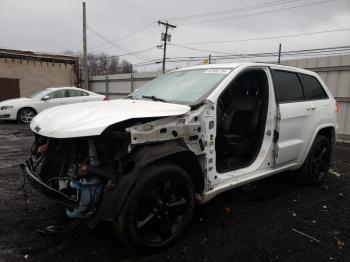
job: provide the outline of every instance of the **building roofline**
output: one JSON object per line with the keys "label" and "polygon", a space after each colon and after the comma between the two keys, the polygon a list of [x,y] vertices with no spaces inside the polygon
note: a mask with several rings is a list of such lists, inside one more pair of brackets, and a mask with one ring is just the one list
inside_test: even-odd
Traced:
{"label": "building roofline", "polygon": [[72,56],[56,54],[42,53],[38,52],[21,50],[9,49],[0,48],[0,58],[11,59],[17,59],[24,60],[37,61],[54,63],[73,64],[79,63],[78,62],[79,56]]}

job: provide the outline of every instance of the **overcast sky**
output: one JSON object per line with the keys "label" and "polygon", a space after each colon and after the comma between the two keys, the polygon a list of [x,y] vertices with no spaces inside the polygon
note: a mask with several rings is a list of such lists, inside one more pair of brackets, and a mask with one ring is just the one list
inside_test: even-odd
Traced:
{"label": "overcast sky", "polygon": [[[88,33],[88,50],[92,52],[104,52],[115,55],[151,48],[160,44],[160,33],[165,29],[155,23],[159,19],[166,20],[177,25],[177,29],[171,30],[173,44],[180,44],[191,48],[230,53],[244,53],[273,52],[278,50],[278,44],[282,42],[282,51],[350,45],[350,30],[285,38],[208,44],[202,43],[192,44],[196,42],[230,41],[295,34],[299,34],[344,29],[350,29],[350,0],[248,0],[244,1],[234,0],[178,0],[174,1],[164,0],[150,0],[144,1],[128,0],[124,1],[106,0],[87,0],[87,23],[91,29]],[[59,53],[68,50],[77,52],[82,50],[82,1],[76,0],[0,0],[0,48],[7,48]],[[133,63],[139,63],[153,59],[162,59],[162,49],[154,49],[147,52],[133,56],[122,57]],[[209,52],[186,49],[169,45],[167,57],[186,56],[208,56]],[[218,11],[228,11],[223,14],[192,19],[173,19],[181,17],[207,13]],[[93,30],[116,45],[109,44],[91,31]]]}

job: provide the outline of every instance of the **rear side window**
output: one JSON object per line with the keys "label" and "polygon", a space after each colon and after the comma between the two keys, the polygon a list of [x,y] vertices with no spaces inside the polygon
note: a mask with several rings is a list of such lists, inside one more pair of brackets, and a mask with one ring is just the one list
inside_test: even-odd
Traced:
{"label": "rear side window", "polygon": [[273,70],[273,76],[275,91],[277,99],[277,101],[281,103],[288,102],[302,101],[304,100],[304,96],[302,87],[297,74],[292,72]]}
{"label": "rear side window", "polygon": [[69,97],[84,96],[88,96],[88,93],[78,90],[74,90],[70,89],[69,91],[68,89],[68,95]]}
{"label": "rear side window", "polygon": [[300,73],[300,78],[302,82],[305,97],[307,100],[324,99],[328,98],[328,97],[322,86],[318,80],[314,77],[309,75],[301,74]]}
{"label": "rear side window", "polygon": [[59,90],[57,91],[51,92],[51,93],[47,95],[52,99],[60,98],[64,98],[65,96],[65,90]]}

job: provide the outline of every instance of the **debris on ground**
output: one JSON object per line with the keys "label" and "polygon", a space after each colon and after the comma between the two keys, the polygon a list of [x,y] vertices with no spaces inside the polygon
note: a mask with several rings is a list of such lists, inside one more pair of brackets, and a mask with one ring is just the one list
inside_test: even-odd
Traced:
{"label": "debris on ground", "polygon": [[225,207],[224,210],[226,213],[231,213],[232,211],[230,207]]}
{"label": "debris on ground", "polygon": [[54,235],[59,233],[61,229],[58,225],[51,225],[49,226],[48,226],[44,228],[37,229],[37,232],[42,234],[49,235]]}
{"label": "debris on ground", "polygon": [[339,177],[342,175],[333,169],[330,169],[329,172],[331,174],[337,176],[335,177]]}
{"label": "debris on ground", "polygon": [[345,243],[337,238],[336,236],[335,239],[337,243],[338,249],[342,249],[344,247]]}
{"label": "debris on ground", "polygon": [[297,230],[293,228],[291,230],[310,239],[311,240],[315,241],[319,243],[321,242],[321,241],[309,235]]}

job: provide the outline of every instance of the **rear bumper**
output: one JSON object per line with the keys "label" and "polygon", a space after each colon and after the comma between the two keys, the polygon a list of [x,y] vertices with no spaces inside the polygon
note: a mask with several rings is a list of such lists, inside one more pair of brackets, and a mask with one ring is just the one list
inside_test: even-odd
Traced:
{"label": "rear bumper", "polygon": [[75,208],[79,207],[79,200],[77,199],[73,199],[68,196],[65,194],[51,187],[42,181],[42,180],[33,170],[33,164],[31,160],[32,159],[30,159],[20,165],[24,173],[24,175],[27,180],[32,187],[50,199],[65,206]]}

